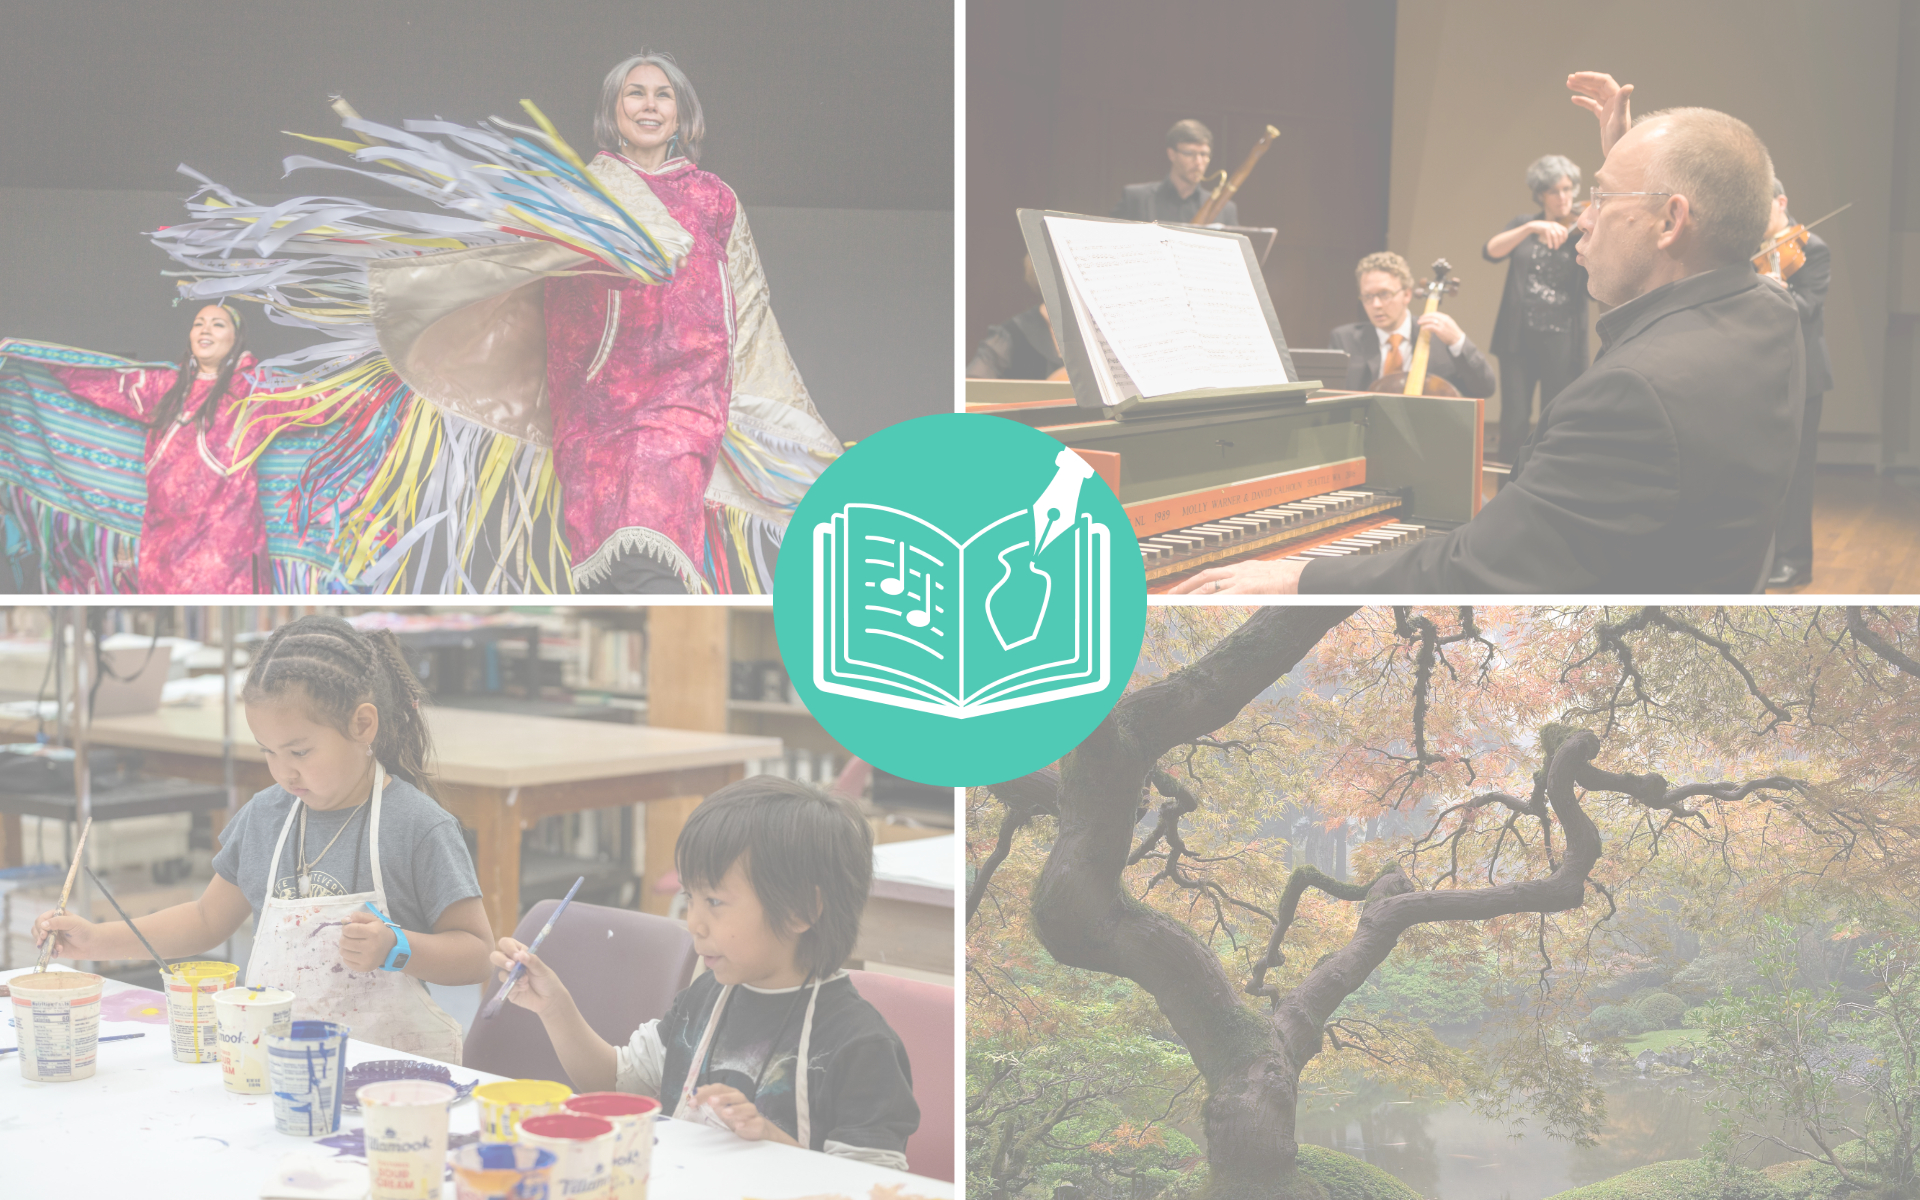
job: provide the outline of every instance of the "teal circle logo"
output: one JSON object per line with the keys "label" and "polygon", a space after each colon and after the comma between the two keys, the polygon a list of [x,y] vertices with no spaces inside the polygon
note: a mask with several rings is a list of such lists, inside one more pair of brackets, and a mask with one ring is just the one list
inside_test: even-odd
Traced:
{"label": "teal circle logo", "polygon": [[1092,465],[1047,435],[1004,417],[944,413],[897,424],[857,444],[825,471],[800,502],[782,543],[773,603],[779,646],[795,690],[823,727],[850,751],[885,771],[938,787],[997,783],[1042,768],[1069,752],[1109,713],[1131,677],[1143,635],[1146,597],[1142,560],[1126,512]]}

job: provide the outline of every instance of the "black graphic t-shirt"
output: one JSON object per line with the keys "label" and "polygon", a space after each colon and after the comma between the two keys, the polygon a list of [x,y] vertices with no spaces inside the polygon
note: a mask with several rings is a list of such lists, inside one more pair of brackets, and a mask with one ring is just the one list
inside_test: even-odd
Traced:
{"label": "black graphic t-shirt", "polygon": [[[671,1115],[691,1070],[695,1087],[716,1083],[738,1088],[766,1118],[797,1138],[795,1071],[800,1033],[811,987],[768,991],[735,987],[703,1065],[692,1060],[722,986],[705,973],[680,993],[664,1018],[641,1028],[620,1055],[619,1087],[654,1094]],[[860,996],[844,972],[821,984],[809,1044],[810,1149],[841,1153],[904,1169],[904,1146],[920,1122],[904,1046],[880,1014]]]}

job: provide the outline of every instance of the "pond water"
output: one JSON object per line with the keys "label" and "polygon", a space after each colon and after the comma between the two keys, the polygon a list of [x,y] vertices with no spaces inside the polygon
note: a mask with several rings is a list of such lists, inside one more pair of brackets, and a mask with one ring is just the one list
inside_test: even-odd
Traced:
{"label": "pond water", "polygon": [[[1383,1089],[1365,1089],[1338,1100],[1338,1107],[1299,1113],[1297,1135],[1301,1142],[1327,1146],[1381,1167],[1423,1195],[1441,1200],[1539,1200],[1656,1161],[1695,1157],[1719,1119],[1704,1107],[1712,1092],[1686,1075],[1660,1079],[1617,1079],[1605,1085],[1608,1120],[1595,1146],[1580,1147],[1532,1129],[1516,1140],[1505,1125],[1481,1118],[1460,1104],[1413,1100]],[[1760,1167],[1793,1157],[1777,1147],[1760,1146],[1747,1163]]]}

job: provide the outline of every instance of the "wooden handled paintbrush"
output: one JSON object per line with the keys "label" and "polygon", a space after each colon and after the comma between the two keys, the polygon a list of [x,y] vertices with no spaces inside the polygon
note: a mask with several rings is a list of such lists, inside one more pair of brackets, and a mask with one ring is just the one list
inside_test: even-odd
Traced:
{"label": "wooden handled paintbrush", "polygon": [[[55,915],[61,915],[65,913],[72,889],[84,852],[84,846],[93,822],[91,816],[80,833],[73,860],[66,878]],[[42,948],[36,971],[45,972],[51,960],[59,935],[51,930]]]}

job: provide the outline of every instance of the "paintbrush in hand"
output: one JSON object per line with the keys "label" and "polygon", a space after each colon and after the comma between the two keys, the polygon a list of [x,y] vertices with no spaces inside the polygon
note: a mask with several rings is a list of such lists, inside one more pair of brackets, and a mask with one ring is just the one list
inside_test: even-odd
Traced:
{"label": "paintbrush in hand", "polygon": [[[65,913],[75,879],[82,860],[85,843],[93,822],[90,816],[79,836],[73,861],[68,872],[55,915],[61,915]],[[38,961],[37,971],[45,973],[51,960],[59,935],[50,929]]]}
{"label": "paintbrush in hand", "polygon": [[85,867],[86,872],[89,878],[133,932],[155,962],[164,982],[169,964],[155,949],[129,916],[90,867]]}
{"label": "paintbrush in hand", "polygon": [[[580,876],[569,890],[527,949],[528,954],[536,954],[545,940],[584,882],[584,876]],[[525,972],[525,964],[516,961],[507,978],[498,992],[488,1003],[480,1015],[482,1020],[495,1016],[504,1005],[509,993]]]}

